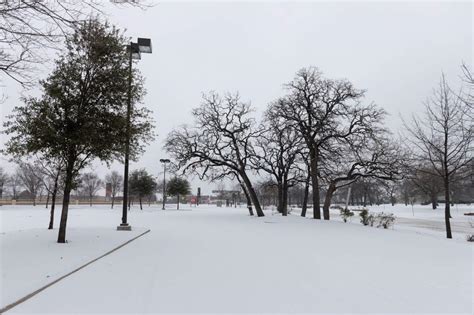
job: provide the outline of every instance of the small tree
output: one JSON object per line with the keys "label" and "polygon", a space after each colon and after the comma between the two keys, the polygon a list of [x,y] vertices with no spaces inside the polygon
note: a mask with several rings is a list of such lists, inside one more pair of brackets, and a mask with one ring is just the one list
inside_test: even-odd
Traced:
{"label": "small tree", "polygon": [[38,194],[42,188],[42,181],[43,175],[39,167],[31,163],[27,163],[19,162],[18,173],[20,179],[23,185],[27,190],[33,201],[33,205],[36,206],[36,199]]}
{"label": "small tree", "polygon": [[51,195],[51,199],[50,218],[49,222],[48,229],[53,229],[54,223],[54,216],[56,201],[57,193],[60,187],[60,178],[63,172],[63,165],[60,160],[52,159],[45,159],[37,158],[36,163],[39,167],[42,174],[42,183],[46,190],[48,195],[47,197],[46,208],[48,207],[49,196]]}
{"label": "small tree", "polygon": [[445,221],[447,238],[452,238],[450,219],[451,185],[466,166],[470,164],[473,158],[473,151],[474,125],[472,121],[472,107],[452,91],[448,84],[444,75],[442,75],[438,88],[434,90],[433,96],[425,102],[425,116],[421,119],[414,116],[410,124],[405,124],[410,135],[409,139],[414,148],[415,157],[420,161],[427,161],[431,167],[429,173],[442,179],[445,201]]}
{"label": "small tree", "polygon": [[0,167],[0,200],[1,200],[3,196],[3,192],[4,186],[6,183],[8,179],[8,175],[6,173],[3,169],[4,168]]}
{"label": "small tree", "polygon": [[186,179],[177,177],[174,177],[168,182],[167,187],[167,194],[172,196],[176,196],[177,198],[177,209],[179,209],[180,195],[186,195],[190,193],[190,185],[188,181]]}
{"label": "small tree", "polygon": [[136,196],[139,200],[140,208],[142,211],[142,201],[144,197],[149,196],[155,192],[156,192],[158,186],[156,181],[153,176],[149,174],[145,169],[139,169],[141,170],[136,170],[131,173],[129,179],[129,184],[130,194]]}
{"label": "small tree", "polygon": [[13,200],[17,200],[18,196],[19,193],[23,186],[22,187],[21,177],[20,179],[18,168],[16,171],[11,174],[8,178],[8,186],[10,187],[12,198]]}
{"label": "small tree", "polygon": [[82,189],[85,194],[89,199],[90,206],[92,206],[92,202],[93,198],[98,191],[103,187],[103,182],[98,177],[95,173],[86,173],[81,176],[80,181],[80,185]]}
{"label": "small tree", "polygon": [[111,190],[111,194],[112,200],[111,207],[113,210],[115,198],[117,194],[121,189],[123,184],[123,176],[121,175],[116,171],[112,171],[111,173],[107,174],[105,179],[106,183],[110,184]]}
{"label": "small tree", "polygon": [[[65,243],[70,194],[75,180],[81,170],[95,158],[108,163],[123,156],[127,132],[126,105],[129,96],[133,103],[139,102],[144,94],[141,78],[135,70],[132,75],[131,95],[126,95],[130,85],[129,55],[124,47],[130,42],[115,28],[96,20],[89,20],[78,26],[73,35],[67,39],[67,50],[59,59],[51,75],[42,83],[43,95],[39,98],[27,98],[24,105],[16,107],[13,114],[5,124],[6,133],[12,136],[6,145],[6,152],[13,155],[26,156],[33,154],[40,154],[46,158],[57,158],[64,162],[64,184],[63,203],[58,238],[58,243]],[[129,130],[132,158],[136,157],[142,148],[141,144],[153,139],[152,125],[148,111],[135,107],[131,119],[132,124]]]}

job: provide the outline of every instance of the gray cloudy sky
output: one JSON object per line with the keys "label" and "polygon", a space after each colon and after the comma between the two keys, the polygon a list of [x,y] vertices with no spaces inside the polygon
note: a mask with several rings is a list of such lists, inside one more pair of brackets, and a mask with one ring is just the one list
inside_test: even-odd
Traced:
{"label": "gray cloudy sky", "polygon": [[[283,93],[282,84],[290,80],[299,68],[312,65],[318,67],[330,78],[348,78],[359,88],[367,89],[367,102],[375,102],[389,112],[388,124],[394,132],[401,127],[399,115],[407,116],[422,109],[422,102],[437,84],[442,70],[455,87],[459,84],[461,61],[472,64],[473,46],[473,4],[469,2],[323,2],[319,1],[287,2],[268,1],[264,2],[173,2],[160,3],[146,11],[128,8],[107,8],[110,21],[127,30],[127,34],[133,37],[151,37],[153,44],[153,55],[144,55],[138,66],[146,78],[147,96],[144,104],[154,111],[159,136],[139,161],[131,168],[146,167],[155,175],[162,171],[158,159],[167,156],[161,149],[164,138],[171,129],[190,120],[190,110],[200,103],[202,91],[239,91],[243,99],[252,102],[259,114],[268,103]],[[2,108],[2,119],[18,101],[18,88],[10,82],[6,87],[9,98]],[[106,172],[105,166],[96,163],[95,168],[101,175]],[[120,165],[114,164],[112,168],[120,170]]]}

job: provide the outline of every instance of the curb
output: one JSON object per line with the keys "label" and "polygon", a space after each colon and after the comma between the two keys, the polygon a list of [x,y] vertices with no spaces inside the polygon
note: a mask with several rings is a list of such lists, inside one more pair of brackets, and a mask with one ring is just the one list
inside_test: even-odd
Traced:
{"label": "curb", "polygon": [[100,256],[94,259],[75,269],[68,273],[49,283],[31,293],[4,307],[0,309],[0,314],[1,314],[28,300],[39,293],[51,286],[71,275],[93,263],[97,261],[114,252],[135,240],[151,231],[150,228],[144,232],[131,239]]}

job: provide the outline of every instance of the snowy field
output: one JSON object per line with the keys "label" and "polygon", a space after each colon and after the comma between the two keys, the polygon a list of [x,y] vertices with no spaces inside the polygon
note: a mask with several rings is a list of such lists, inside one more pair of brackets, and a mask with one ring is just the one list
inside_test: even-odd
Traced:
{"label": "snowy field", "polygon": [[[120,207],[112,211],[106,206],[72,206],[69,218],[68,244],[56,244],[57,230],[47,231],[48,211],[42,207],[0,206],[1,306],[5,305],[130,239],[147,229],[152,231],[50,287],[6,313],[245,313],[457,313],[473,314],[473,247],[462,238],[446,241],[443,232],[431,227],[417,227],[403,222],[388,230],[362,226],[356,216],[350,224],[341,223],[336,211],[331,222],[300,218],[298,210],[286,219],[267,210],[264,218],[249,217],[245,208],[219,208],[203,205],[198,208],[183,205],[184,210],[160,210],[159,206],[145,207],[143,211],[135,208],[128,214],[134,232],[114,231],[120,220]],[[442,215],[420,206],[410,218],[442,224]],[[397,209],[370,209],[396,213],[399,220],[410,219],[405,207],[397,205]],[[468,225],[468,218],[459,216],[453,211],[453,220]],[[59,222],[59,210],[55,222]]]}

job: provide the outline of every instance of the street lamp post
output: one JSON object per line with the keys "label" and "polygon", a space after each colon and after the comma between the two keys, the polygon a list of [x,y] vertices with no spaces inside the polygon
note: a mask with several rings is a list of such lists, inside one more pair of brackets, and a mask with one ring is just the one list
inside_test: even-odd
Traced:
{"label": "street lamp post", "polygon": [[124,161],[124,172],[123,195],[122,222],[117,228],[117,230],[123,230],[130,231],[131,227],[127,221],[128,188],[129,161],[130,149],[130,134],[131,124],[132,102],[132,64],[133,60],[141,60],[141,53],[152,53],[151,39],[145,38],[138,38],[137,43],[131,42],[127,46],[127,50],[129,53],[129,69],[127,105],[126,124],[125,154]]}
{"label": "street lamp post", "polygon": [[164,170],[163,187],[163,195],[162,210],[165,210],[166,196],[166,164],[171,162],[170,161],[169,159],[160,159],[160,161],[163,165]]}

